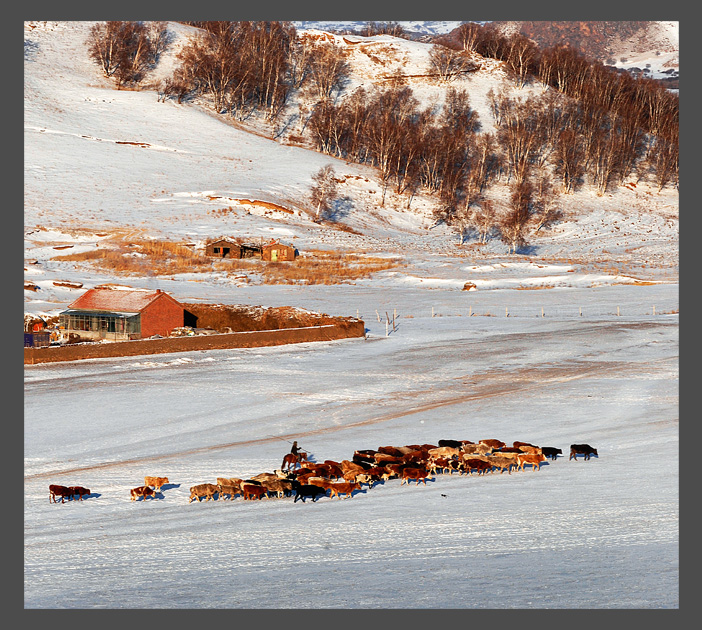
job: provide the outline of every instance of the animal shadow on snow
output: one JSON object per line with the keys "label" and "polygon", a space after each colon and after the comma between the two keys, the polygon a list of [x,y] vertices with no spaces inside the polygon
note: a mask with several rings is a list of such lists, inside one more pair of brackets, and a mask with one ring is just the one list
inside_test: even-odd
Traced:
{"label": "animal shadow on snow", "polygon": [[161,500],[165,499],[165,495],[160,491],[154,491],[154,494],[147,496],[142,496],[137,498],[134,502],[142,502],[156,500]]}
{"label": "animal shadow on snow", "polygon": [[161,486],[161,491],[168,490],[176,488],[180,488],[181,484],[178,484],[168,483]]}

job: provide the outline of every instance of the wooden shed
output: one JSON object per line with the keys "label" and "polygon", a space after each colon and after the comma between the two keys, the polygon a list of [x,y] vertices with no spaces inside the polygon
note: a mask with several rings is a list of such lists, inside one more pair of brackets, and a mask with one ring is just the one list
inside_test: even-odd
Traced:
{"label": "wooden shed", "polygon": [[261,247],[253,244],[240,243],[227,239],[219,239],[206,243],[205,255],[210,257],[225,258],[233,258],[237,259],[242,258],[257,257],[261,257]]}
{"label": "wooden shed", "polygon": [[293,245],[282,243],[275,241],[262,246],[262,252],[261,256],[263,260],[272,262],[285,261],[294,261],[299,252]]}
{"label": "wooden shed", "polygon": [[91,289],[69,305],[68,309],[59,314],[59,325],[67,335],[76,335],[82,339],[91,340],[107,339],[112,340],[123,340],[147,338],[155,335],[168,336],[173,329],[184,326],[184,307],[167,293],[159,289],[153,290],[105,286]]}
{"label": "wooden shed", "polygon": [[225,258],[241,258],[241,249],[239,244],[233,241],[226,239],[219,239],[207,243],[205,252],[206,256]]}

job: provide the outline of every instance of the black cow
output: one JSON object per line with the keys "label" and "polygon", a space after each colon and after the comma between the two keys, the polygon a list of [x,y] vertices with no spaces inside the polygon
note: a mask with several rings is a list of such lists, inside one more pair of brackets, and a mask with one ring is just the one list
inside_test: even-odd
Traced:
{"label": "black cow", "polygon": [[544,456],[553,460],[556,460],[558,455],[561,454],[562,456],[562,451],[560,448],[548,447],[542,447],[542,452]]}
{"label": "black cow", "polygon": [[296,488],[296,495],[294,501],[295,503],[300,498],[304,503],[307,497],[312,498],[313,503],[321,496],[326,495],[327,489],[311,484],[298,484]]}
{"label": "black cow", "polygon": [[441,439],[437,442],[439,447],[444,447],[461,448],[463,444],[463,441],[448,439]]}
{"label": "black cow", "polygon": [[573,444],[570,448],[570,453],[569,460],[575,458],[577,462],[577,455],[583,454],[585,460],[589,460],[591,455],[594,455],[598,457],[598,453],[596,449],[587,444]]}

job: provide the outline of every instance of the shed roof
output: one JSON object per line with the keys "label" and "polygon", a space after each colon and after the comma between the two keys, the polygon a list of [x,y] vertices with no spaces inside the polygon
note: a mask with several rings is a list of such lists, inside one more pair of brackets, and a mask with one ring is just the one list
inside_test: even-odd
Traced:
{"label": "shed roof", "polygon": [[295,249],[295,246],[289,243],[282,242],[278,241],[273,241],[263,245],[262,248],[266,249],[274,247],[284,247],[291,248]]}
{"label": "shed roof", "polygon": [[240,244],[233,240],[225,238],[220,238],[222,239],[219,239],[207,242],[207,246],[216,245],[221,243],[225,243],[236,246],[240,246]]}
{"label": "shed roof", "polygon": [[106,312],[137,313],[142,311],[155,300],[163,296],[175,301],[172,297],[159,289],[151,290],[124,288],[95,287],[89,290],[69,305],[68,308],[72,310]]}

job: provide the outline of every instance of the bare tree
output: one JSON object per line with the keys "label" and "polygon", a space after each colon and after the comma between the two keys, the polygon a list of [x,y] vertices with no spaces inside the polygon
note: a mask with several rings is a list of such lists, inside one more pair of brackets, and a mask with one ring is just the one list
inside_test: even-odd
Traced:
{"label": "bare tree", "polygon": [[516,80],[518,87],[523,87],[536,69],[536,62],[538,55],[538,48],[534,42],[528,38],[518,33],[516,33],[507,38],[507,45],[505,53],[505,60],[507,67],[511,72]]}
{"label": "bare tree", "polygon": [[518,249],[527,245],[526,236],[526,228],[534,212],[534,189],[531,181],[525,180],[512,185],[512,193],[510,197],[510,207],[500,223],[501,237],[509,245],[510,253],[515,253]]}
{"label": "bare tree", "polygon": [[340,90],[349,74],[350,69],[345,59],[341,48],[330,42],[325,42],[316,46],[313,50],[309,60],[309,80],[316,89],[319,100],[330,98],[335,90]]}
{"label": "bare tree", "polygon": [[534,189],[535,191],[535,200],[533,212],[533,232],[535,233],[545,226],[547,228],[563,218],[563,213],[560,209],[556,207],[555,202],[557,196],[550,179],[548,175],[543,175],[537,179]]}
{"label": "bare tree", "polygon": [[487,243],[490,232],[496,225],[496,211],[493,201],[489,199],[484,199],[476,210],[472,216],[472,222],[479,234],[479,242],[483,244]]}
{"label": "bare tree", "polygon": [[430,63],[429,68],[429,72],[437,75],[442,82],[448,83],[454,80],[461,75],[478,69],[478,65],[469,58],[464,52],[455,50],[439,44],[434,44],[431,48],[429,54]]}
{"label": "bare tree", "polygon": [[107,21],[105,22],[98,22],[91,27],[87,43],[90,57],[100,66],[105,77],[111,77],[117,69],[119,62],[119,52],[121,47],[120,34],[122,22],[118,21]]}
{"label": "bare tree", "polygon": [[108,21],[97,23],[91,27],[87,43],[90,57],[101,67],[104,76],[113,78],[119,87],[128,84],[137,84],[142,81],[146,73],[154,67],[160,55],[168,45],[169,41],[165,22]]}
{"label": "bare tree", "polygon": [[373,22],[371,21],[366,23],[359,33],[365,37],[385,34],[397,37],[402,37],[405,32],[403,27],[398,22]]}
{"label": "bare tree", "polygon": [[315,208],[315,220],[319,220],[327,215],[332,207],[333,201],[337,198],[338,194],[337,182],[334,169],[332,165],[326,165],[312,175],[313,184],[310,195],[310,199]]}
{"label": "bare tree", "polygon": [[572,193],[584,175],[585,169],[585,157],[580,136],[573,128],[566,128],[561,131],[558,137],[553,157],[555,173],[560,176],[561,180],[562,189],[564,193]]}
{"label": "bare tree", "polygon": [[458,28],[455,34],[458,41],[465,51],[476,52],[477,43],[479,39],[482,28],[480,24],[473,22],[463,22]]}

